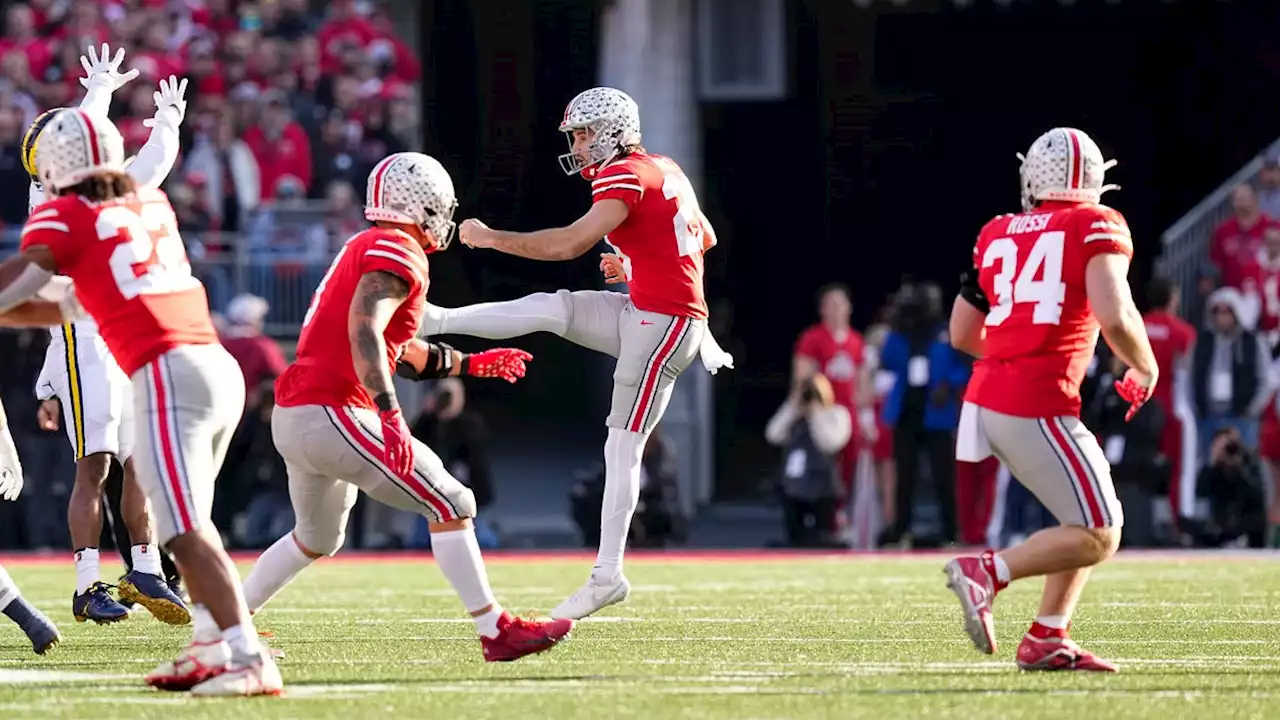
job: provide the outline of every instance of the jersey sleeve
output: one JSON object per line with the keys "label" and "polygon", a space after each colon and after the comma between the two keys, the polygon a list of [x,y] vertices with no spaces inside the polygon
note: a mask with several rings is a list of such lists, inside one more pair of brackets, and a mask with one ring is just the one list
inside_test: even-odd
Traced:
{"label": "jersey sleeve", "polygon": [[803,332],[796,342],[793,354],[797,356],[807,357],[815,361],[818,360],[821,354],[821,341],[817,333],[812,328]]}
{"label": "jersey sleeve", "polygon": [[1078,227],[1083,236],[1084,260],[1086,264],[1095,256],[1105,254],[1120,254],[1130,258],[1133,256],[1132,238],[1129,228],[1122,214],[1113,209],[1102,206],[1096,206],[1081,214]]}
{"label": "jersey sleeve", "polygon": [[634,167],[624,163],[607,167],[592,181],[592,197],[593,203],[606,199],[617,199],[625,203],[629,209],[633,209],[643,197],[644,189],[643,184]]}
{"label": "jersey sleeve", "polygon": [[367,243],[361,251],[362,255],[359,260],[360,274],[378,271],[389,273],[401,278],[410,285],[410,295],[418,294],[426,288],[427,268],[424,260],[401,243],[385,238],[380,238]]}
{"label": "jersey sleeve", "polygon": [[44,246],[49,249],[59,270],[65,270],[73,257],[72,246],[74,236],[72,231],[75,219],[67,208],[56,202],[49,202],[36,207],[25,224],[21,233],[20,248],[24,251],[31,247]]}

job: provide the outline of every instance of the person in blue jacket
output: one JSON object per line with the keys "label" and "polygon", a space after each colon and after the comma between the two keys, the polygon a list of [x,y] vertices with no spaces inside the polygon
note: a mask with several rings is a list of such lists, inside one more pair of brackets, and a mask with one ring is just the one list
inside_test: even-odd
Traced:
{"label": "person in blue jacket", "polygon": [[881,537],[882,544],[899,544],[911,529],[922,455],[925,460],[936,496],[940,517],[940,543],[953,543],[956,538],[956,512],[954,488],[954,433],[958,420],[960,394],[969,377],[970,365],[966,358],[951,347],[942,314],[940,289],[933,283],[906,284],[898,294],[893,329],[886,339],[880,358],[881,368],[894,374],[895,382],[884,403],[883,420],[894,432],[894,453],[898,471],[897,494],[897,518]]}

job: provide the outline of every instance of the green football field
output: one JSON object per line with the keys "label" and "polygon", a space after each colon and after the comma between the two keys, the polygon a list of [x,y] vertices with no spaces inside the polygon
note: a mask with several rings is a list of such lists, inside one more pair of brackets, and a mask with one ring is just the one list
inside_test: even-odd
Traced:
{"label": "green football field", "polygon": [[[1021,673],[1012,662],[1017,643],[1035,609],[1039,582],[1016,584],[996,604],[1000,651],[993,657],[977,655],[961,630],[957,603],[943,585],[942,556],[870,555],[866,556],[694,555],[634,557],[627,572],[634,585],[632,601],[579,624],[571,640],[546,654],[511,664],[484,664],[470,622],[430,560],[336,559],[311,568],[258,617],[258,624],[287,655],[280,665],[288,688],[283,698],[200,701],[143,687],[141,675],[180,648],[188,629],[163,626],[141,611],[125,623],[102,627],[73,622],[69,610],[71,563],[15,562],[7,566],[28,597],[62,626],[63,642],[46,658],[36,658],[14,626],[0,623],[0,718],[591,718],[912,718],[923,717],[1040,718],[1068,713],[1087,718],[1280,718],[1280,556],[1245,554],[1123,554],[1095,574],[1076,619],[1074,636],[1084,645],[1122,665],[1120,675]],[[547,612],[584,579],[591,559],[509,555],[490,560],[491,578],[501,600],[514,612]]]}

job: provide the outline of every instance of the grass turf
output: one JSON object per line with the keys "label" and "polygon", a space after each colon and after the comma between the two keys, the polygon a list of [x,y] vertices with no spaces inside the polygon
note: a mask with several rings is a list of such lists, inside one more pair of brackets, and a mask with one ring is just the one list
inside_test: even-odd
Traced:
{"label": "grass turf", "polygon": [[[865,555],[637,556],[629,566],[633,599],[580,624],[570,641],[546,654],[508,664],[484,664],[471,625],[437,569],[425,560],[332,560],[309,569],[257,617],[258,628],[276,634],[270,642],[288,653],[280,665],[288,688],[284,699],[199,700],[142,687],[139,677],[182,646],[189,630],[162,625],[142,612],[122,624],[101,627],[73,622],[68,609],[73,575],[70,563],[11,562],[7,567],[28,597],[60,625],[64,642],[45,658],[35,657],[15,627],[0,620],[0,718],[365,718],[377,716],[503,718],[795,718],[924,717],[1042,718],[1060,708],[1089,718],[1276,718],[1280,707],[1280,556],[1124,554],[1095,573],[1076,618],[1074,636],[1084,645],[1123,666],[1121,674],[1020,673],[1012,655],[1038,600],[1039,582],[1017,583],[996,604],[1000,651],[993,657],[978,655],[962,632],[957,603],[944,586],[941,556]],[[501,600],[513,611],[548,611],[583,580],[590,559],[508,555],[490,560],[490,576]]]}

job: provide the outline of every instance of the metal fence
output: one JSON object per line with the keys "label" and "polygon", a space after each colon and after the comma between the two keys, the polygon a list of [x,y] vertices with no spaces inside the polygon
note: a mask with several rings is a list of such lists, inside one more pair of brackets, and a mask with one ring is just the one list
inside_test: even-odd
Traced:
{"label": "metal fence", "polygon": [[1214,230],[1232,214],[1231,191],[1242,183],[1257,184],[1264,158],[1270,153],[1280,151],[1279,139],[1225,181],[1162,234],[1162,253],[1157,262],[1157,271],[1188,291],[1182,293],[1184,316],[1188,312],[1194,293],[1189,290],[1196,285],[1200,273],[1208,266],[1208,249]]}
{"label": "metal fence", "polygon": [[[296,337],[317,285],[323,277],[335,253],[351,235],[366,226],[357,208],[353,214],[337,215],[322,203],[306,202],[283,206],[270,204],[247,217],[239,233],[182,231],[194,274],[205,284],[213,311],[222,312],[232,298],[241,293],[250,293],[266,299],[270,305],[265,332],[278,337]],[[0,255],[6,256],[19,248],[20,227],[9,227],[0,232]]]}

